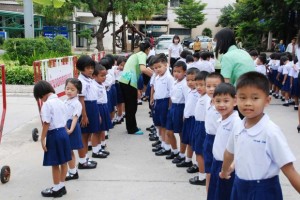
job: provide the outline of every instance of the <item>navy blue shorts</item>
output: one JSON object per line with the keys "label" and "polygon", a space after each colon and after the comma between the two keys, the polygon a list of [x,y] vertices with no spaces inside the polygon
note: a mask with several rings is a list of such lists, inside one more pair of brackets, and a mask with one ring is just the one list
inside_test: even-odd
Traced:
{"label": "navy blue shorts", "polygon": [[282,192],[278,176],[276,176],[272,178],[261,180],[252,180],[250,181],[239,179],[236,175],[232,189],[231,200],[251,199],[264,200],[283,200]]}
{"label": "navy blue shorts", "polygon": [[137,85],[138,89],[139,90],[143,90],[144,84],[143,76],[142,73],[139,77]]}
{"label": "navy blue shorts", "polygon": [[213,160],[213,155],[212,150],[215,137],[215,135],[207,134],[206,135],[203,146],[204,165],[205,167],[205,173],[211,173],[211,168]]}
{"label": "navy blue shorts", "polygon": [[291,96],[300,97],[300,89],[299,85],[298,78],[294,78],[293,81],[291,92]]}
{"label": "navy blue shorts", "polygon": [[169,104],[169,98],[165,98],[163,99],[159,99],[155,100],[154,105],[154,110],[153,117],[154,125],[157,126],[165,128],[166,127],[167,119],[168,110]]}
{"label": "navy blue shorts", "polygon": [[184,145],[185,144],[192,146],[192,135],[194,127],[195,122],[195,118],[196,117],[192,116],[188,118],[186,118],[184,119],[182,132],[181,137],[181,141]]}
{"label": "navy blue shorts", "polygon": [[221,179],[219,176],[219,172],[220,174],[223,162],[222,161],[218,161],[214,159],[213,160],[213,161],[211,169],[211,175],[209,187],[207,196],[207,200],[230,200],[231,194],[232,189],[235,176],[235,172],[232,172],[231,174],[231,178],[229,179]]}
{"label": "navy blue shorts", "polygon": [[290,76],[287,76],[287,78],[284,84],[283,86],[282,84],[281,90],[286,92],[290,92],[291,91],[290,84]]}
{"label": "navy blue shorts", "polygon": [[71,149],[69,137],[64,126],[61,128],[54,129],[48,131],[46,137],[46,146],[47,150],[44,154],[43,166],[53,166],[60,165],[64,164],[72,159],[71,156]]}
{"label": "navy blue shorts", "polygon": [[[78,120],[77,123],[75,127],[73,132],[69,135],[69,137],[71,148],[72,150],[76,149],[80,149],[83,148],[82,138],[80,125]],[[70,129],[72,123],[72,119],[69,119],[67,122],[67,128]]]}
{"label": "navy blue shorts", "polygon": [[192,135],[193,135],[192,140],[192,148],[194,152],[198,155],[203,155],[203,146],[206,135],[205,126],[205,122],[203,121],[195,121],[194,129]]}
{"label": "navy blue shorts", "polygon": [[98,106],[99,111],[101,119],[100,126],[100,131],[107,131],[112,128],[112,122],[111,124],[110,114],[108,109],[107,104],[97,104]]}
{"label": "navy blue shorts", "polygon": [[[98,106],[96,101],[85,101],[85,103],[86,111],[89,123],[88,123],[86,127],[81,127],[81,131],[83,134],[86,133],[95,133],[100,131],[100,118]],[[79,119],[79,123],[81,121],[82,115]]]}
{"label": "navy blue shorts", "polygon": [[185,104],[176,104],[172,103],[171,107],[168,112],[167,119],[166,129],[169,130],[173,131],[175,133],[180,133],[182,132],[183,124],[183,116]]}

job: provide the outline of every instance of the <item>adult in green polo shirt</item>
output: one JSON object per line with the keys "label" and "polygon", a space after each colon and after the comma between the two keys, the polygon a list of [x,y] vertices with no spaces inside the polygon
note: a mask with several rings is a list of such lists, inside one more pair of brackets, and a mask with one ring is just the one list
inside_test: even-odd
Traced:
{"label": "adult in green polo shirt", "polygon": [[254,63],[248,52],[244,50],[240,49],[237,48],[235,38],[234,32],[230,29],[229,28],[225,28],[221,30],[215,35],[216,45],[216,56],[217,58],[219,54],[223,54],[221,60],[220,58],[221,66],[221,73],[224,77],[225,81],[235,85],[239,77],[243,74],[250,71],[255,71],[255,68]]}
{"label": "adult in green polo shirt", "polygon": [[140,135],[144,133],[137,127],[136,117],[137,107],[137,82],[139,77],[142,72],[150,77],[151,77],[153,72],[150,68],[146,68],[146,61],[148,53],[150,52],[151,46],[150,42],[147,40],[143,40],[145,41],[140,42],[140,51],[130,56],[127,61],[125,65],[121,76],[119,80],[120,85],[122,93],[124,98],[126,117],[126,127],[128,134],[133,134]]}

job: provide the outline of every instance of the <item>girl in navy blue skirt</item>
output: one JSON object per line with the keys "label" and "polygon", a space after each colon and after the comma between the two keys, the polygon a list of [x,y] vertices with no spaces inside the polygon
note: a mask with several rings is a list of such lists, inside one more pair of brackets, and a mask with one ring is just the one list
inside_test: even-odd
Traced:
{"label": "girl in navy blue skirt", "polygon": [[66,80],[65,89],[66,96],[69,98],[64,101],[67,111],[66,113],[67,117],[67,132],[69,135],[70,143],[72,151],[71,150],[72,156],[72,160],[68,162],[69,168],[69,170],[66,177],[66,181],[70,180],[77,179],[79,178],[77,170],[75,165],[76,161],[76,159],[73,150],[77,150],[83,148],[81,132],[80,125],[78,119],[81,115],[82,110],[82,106],[78,98],[78,94],[80,94],[82,89],[82,85],[80,81],[78,79],[74,78],[70,78]]}
{"label": "girl in navy blue skirt", "polygon": [[55,92],[53,88],[48,82],[44,81],[39,81],[34,87],[34,96],[36,100],[41,100],[43,104],[41,111],[41,117],[43,125],[41,137],[41,144],[44,151],[44,155],[43,166],[52,166],[52,174],[54,186],[46,189],[41,192],[42,196],[47,197],[60,197],[66,194],[66,189],[64,183],[67,171],[67,162],[71,160],[71,149],[70,144],[69,137],[65,128],[66,122],[66,111],[64,103],[59,99]]}

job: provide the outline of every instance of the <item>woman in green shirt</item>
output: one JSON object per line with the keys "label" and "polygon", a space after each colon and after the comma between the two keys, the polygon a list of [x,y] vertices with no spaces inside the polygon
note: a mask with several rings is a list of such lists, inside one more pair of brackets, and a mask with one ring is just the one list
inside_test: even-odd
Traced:
{"label": "woman in green shirt", "polygon": [[151,46],[150,42],[147,40],[143,40],[145,41],[140,42],[140,51],[130,56],[127,61],[125,65],[121,76],[119,80],[120,85],[124,98],[126,117],[126,127],[128,134],[142,135],[143,133],[137,126],[135,114],[136,115],[137,110],[137,82],[139,77],[141,73],[143,73],[150,77],[151,77],[153,73],[151,69],[146,68],[146,61],[148,53],[150,52]]}

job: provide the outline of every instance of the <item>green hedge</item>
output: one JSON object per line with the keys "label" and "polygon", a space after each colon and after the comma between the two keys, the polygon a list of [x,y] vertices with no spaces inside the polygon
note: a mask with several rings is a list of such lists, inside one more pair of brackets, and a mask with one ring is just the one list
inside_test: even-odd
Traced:
{"label": "green hedge", "polygon": [[57,36],[53,39],[45,38],[42,37],[33,39],[17,38],[12,38],[5,41],[3,46],[6,51],[6,54],[10,60],[18,60],[20,65],[32,65],[33,61],[43,59],[49,58],[66,56],[71,55],[71,45],[69,41],[65,37],[61,36]]}
{"label": "green hedge", "polygon": [[[33,67],[31,66],[10,66],[5,68],[6,70],[6,84],[25,85],[32,85],[34,82],[34,78]],[[0,84],[2,81],[2,75],[0,71]]]}

